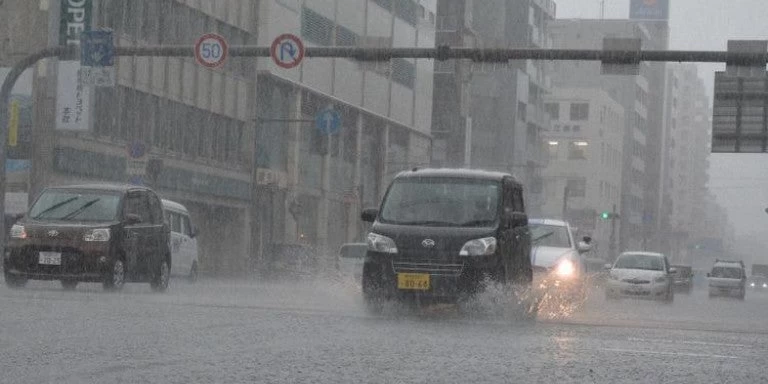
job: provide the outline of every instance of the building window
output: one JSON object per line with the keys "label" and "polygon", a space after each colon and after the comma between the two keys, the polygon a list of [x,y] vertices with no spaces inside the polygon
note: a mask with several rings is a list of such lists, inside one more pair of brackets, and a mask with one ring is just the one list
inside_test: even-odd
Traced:
{"label": "building window", "polygon": [[308,8],[303,7],[302,10],[301,34],[307,41],[321,45],[331,45],[334,31],[334,22],[315,12]]}
{"label": "building window", "polygon": [[586,159],[586,150],[588,146],[588,142],[584,141],[574,141],[569,143],[569,153],[568,158],[571,160],[582,160]]}
{"label": "building window", "polygon": [[551,119],[555,120],[559,120],[560,116],[560,104],[558,103],[546,103],[545,106],[545,111],[550,115]]}
{"label": "building window", "polygon": [[589,103],[572,103],[570,106],[570,120],[577,121],[589,120]]}
{"label": "building window", "polygon": [[392,80],[409,88],[413,88],[415,81],[415,65],[409,61],[405,59],[400,58],[392,59]]}
{"label": "building window", "polygon": [[568,195],[567,197],[585,197],[586,191],[586,178],[578,178],[576,179],[568,179],[567,183]]}
{"label": "building window", "polygon": [[572,131],[575,132],[580,132],[581,130],[581,129],[580,125],[573,125],[572,127]]}

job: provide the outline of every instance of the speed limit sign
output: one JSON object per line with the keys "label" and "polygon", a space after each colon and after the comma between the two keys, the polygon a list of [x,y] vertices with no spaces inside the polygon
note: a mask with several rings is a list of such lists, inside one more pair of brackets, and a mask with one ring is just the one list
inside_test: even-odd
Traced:
{"label": "speed limit sign", "polygon": [[212,33],[208,33],[200,37],[195,44],[195,57],[197,62],[201,65],[210,68],[217,68],[223,65],[228,55],[228,45],[224,37],[220,35]]}

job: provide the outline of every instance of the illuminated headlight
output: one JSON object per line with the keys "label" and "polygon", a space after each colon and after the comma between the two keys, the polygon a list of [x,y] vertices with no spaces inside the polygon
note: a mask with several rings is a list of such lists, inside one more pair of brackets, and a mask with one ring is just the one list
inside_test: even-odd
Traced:
{"label": "illuminated headlight", "polygon": [[367,239],[368,248],[369,250],[377,252],[394,254],[398,252],[397,248],[394,242],[391,238],[374,233],[369,233]]}
{"label": "illuminated headlight", "polygon": [[28,236],[25,230],[25,227],[21,225],[15,224],[11,227],[10,234],[12,238],[22,239],[26,239]]}
{"label": "illuminated headlight", "polygon": [[94,229],[88,232],[84,235],[83,240],[89,242],[105,242],[110,240],[110,229],[106,228],[102,228],[98,229]]}
{"label": "illuminated headlight", "polygon": [[465,243],[460,251],[459,256],[478,256],[491,255],[495,253],[497,246],[497,241],[495,237],[486,237],[488,238],[477,239],[469,241]]}
{"label": "illuminated headlight", "polygon": [[768,284],[767,283],[763,283],[762,287],[766,288],[767,286],[768,288]]}
{"label": "illuminated headlight", "polygon": [[560,277],[570,277],[574,275],[576,271],[576,268],[573,262],[569,259],[564,259],[557,263],[554,269],[555,274]]}
{"label": "illuminated headlight", "polygon": [[658,283],[663,283],[667,281],[667,278],[664,276],[659,276],[661,277],[657,277],[654,281]]}
{"label": "illuminated headlight", "polygon": [[751,283],[750,284],[751,287],[755,287],[755,283],[753,282]]}

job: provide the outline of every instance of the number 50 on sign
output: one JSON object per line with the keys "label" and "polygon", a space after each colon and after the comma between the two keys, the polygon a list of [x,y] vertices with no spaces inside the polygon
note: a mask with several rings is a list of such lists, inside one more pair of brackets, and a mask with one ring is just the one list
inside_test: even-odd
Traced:
{"label": "number 50 on sign", "polygon": [[217,34],[210,33],[202,36],[198,39],[195,45],[195,57],[197,62],[201,65],[210,68],[216,68],[223,65],[228,55],[228,44],[225,39],[225,38]]}

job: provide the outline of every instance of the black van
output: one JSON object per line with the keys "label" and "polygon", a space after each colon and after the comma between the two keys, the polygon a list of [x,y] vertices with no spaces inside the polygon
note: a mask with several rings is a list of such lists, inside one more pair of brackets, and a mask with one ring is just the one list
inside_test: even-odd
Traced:
{"label": "black van", "polygon": [[363,269],[363,294],[368,307],[375,310],[382,301],[416,297],[440,301],[453,301],[460,297],[477,292],[487,277],[504,284],[509,282],[530,284],[532,277],[530,254],[531,244],[524,204],[522,186],[511,174],[461,169],[416,169],[398,174],[388,188],[379,210],[367,209],[362,212],[362,220],[374,223],[367,238],[368,248]]}

